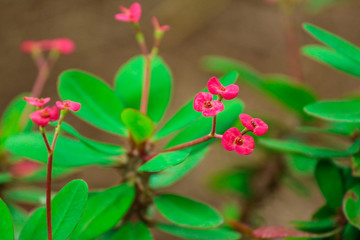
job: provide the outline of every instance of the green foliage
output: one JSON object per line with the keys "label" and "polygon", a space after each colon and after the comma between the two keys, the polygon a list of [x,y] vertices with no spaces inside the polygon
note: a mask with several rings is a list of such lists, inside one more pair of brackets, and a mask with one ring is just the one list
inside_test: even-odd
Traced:
{"label": "green foliage", "polygon": [[126,129],[124,125],[121,121],[121,113],[124,108],[123,104],[117,97],[113,89],[112,89],[102,80],[95,76],[79,70],[69,70],[62,73],[59,78],[59,84],[58,88],[59,94],[63,100],[69,100],[81,103],[81,109],[77,112],[74,113],[81,118],[94,126],[114,134],[126,135]]}
{"label": "green foliage", "polygon": [[[74,180],[69,183],[63,188],[59,192],[52,201],[52,213],[53,240],[63,240],[67,239],[74,229],[78,222],[84,210],[87,200],[88,188],[86,183],[81,180]],[[20,236],[20,240],[31,240],[35,239],[40,240],[46,240],[47,238],[46,211],[45,206],[36,210],[29,219],[22,231]]]}
{"label": "green foliage", "polygon": [[91,240],[99,236],[114,227],[126,213],[129,209],[134,199],[135,193],[134,187],[127,184],[123,184],[118,186],[113,187],[101,192],[97,192],[90,196],[85,209],[84,213],[79,222],[75,230],[71,236],[70,235],[70,240]]}
{"label": "green foliage", "polygon": [[289,167],[295,174],[300,175],[312,175],[315,171],[316,166],[318,161],[317,160],[316,158],[300,155],[295,154],[291,154],[286,156],[287,163]]}
{"label": "green foliage", "polygon": [[190,153],[191,149],[191,148],[181,150],[167,153],[162,153],[156,156],[155,157],[144,164],[137,171],[156,172],[161,171],[173,166],[175,166],[186,160]]}
{"label": "green foliage", "polygon": [[27,187],[29,188],[20,188],[10,189],[5,192],[6,199],[9,200],[20,203],[29,204],[44,204],[46,199],[45,192],[41,189],[32,187],[32,188]]}
{"label": "green foliage", "polygon": [[2,183],[6,183],[11,181],[12,179],[11,175],[9,174],[11,173],[0,173],[0,184]]}
{"label": "green foliage", "polygon": [[[141,95],[143,86],[143,82],[145,65],[145,60],[143,56],[137,56],[131,59],[120,68],[115,77],[115,91],[118,97],[124,104],[125,108],[131,108],[139,110],[140,108]],[[160,122],[167,108],[170,101],[172,90],[172,78],[170,70],[168,67],[160,57],[156,57],[152,60],[150,72],[151,72],[150,85],[149,99],[147,113],[150,118],[156,123]]]}
{"label": "green foliage", "polygon": [[346,192],[343,203],[343,211],[348,221],[354,226],[359,229],[360,227],[360,185],[358,184]]}
{"label": "green foliage", "polygon": [[24,226],[28,218],[28,215],[26,211],[21,208],[13,204],[9,203],[8,202],[8,207],[12,216],[13,221],[14,225],[15,235],[15,239],[19,239],[19,237],[20,233]]}
{"label": "green foliage", "polygon": [[319,219],[321,220],[307,221],[294,221],[292,222],[297,229],[303,231],[313,233],[327,233],[335,229],[336,228],[336,224],[335,220],[329,219]]}
{"label": "green foliage", "polygon": [[223,220],[219,213],[212,208],[204,204],[181,196],[170,194],[163,194],[154,198],[154,202],[157,208],[162,215],[168,220],[176,224],[184,226],[202,228],[208,228],[215,227],[223,223]]}
{"label": "green foliage", "polygon": [[211,229],[194,229],[181,227],[172,225],[164,224],[157,224],[156,227],[162,231],[172,235],[186,239],[199,240],[235,240],[240,239],[241,235],[238,233],[225,228]]}
{"label": "green foliage", "polygon": [[12,217],[8,208],[1,198],[0,201],[0,230],[1,228],[0,235],[0,239],[5,240],[14,240],[14,227]]}
{"label": "green foliage", "polygon": [[148,117],[139,111],[134,109],[130,109],[128,108],[122,112],[121,117],[122,120],[127,128],[130,132],[132,138],[133,138],[136,143],[141,143],[145,141],[151,137],[154,131],[154,126],[152,120]]}
{"label": "green foliage", "polygon": [[153,238],[150,231],[149,230],[146,226],[146,225],[141,222],[137,222],[135,225],[130,222],[126,222],[115,234],[111,236],[110,240],[119,240],[117,239],[126,240],[153,240]]}

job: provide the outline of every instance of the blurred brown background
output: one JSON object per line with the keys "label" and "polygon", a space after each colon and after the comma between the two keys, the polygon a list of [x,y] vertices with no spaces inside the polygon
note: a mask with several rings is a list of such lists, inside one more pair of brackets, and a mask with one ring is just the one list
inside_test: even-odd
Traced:
{"label": "blurred brown background", "polygon": [[[160,23],[171,25],[171,30],[165,36],[160,53],[171,67],[175,86],[172,103],[167,118],[204,86],[210,75],[201,69],[199,63],[200,58],[208,54],[216,54],[231,57],[245,62],[263,73],[287,73],[287,67],[280,12],[276,5],[268,4],[260,0],[139,0],[143,8],[142,26],[150,44],[152,35],[151,16],[158,16]],[[128,24],[117,22],[112,18],[118,11],[118,5],[128,6],[134,1],[124,0],[60,0],[0,0],[0,74],[1,84],[0,93],[1,99],[0,108],[1,112],[15,95],[30,90],[36,75],[36,68],[29,56],[23,55],[19,50],[19,45],[23,40],[32,39],[36,40],[60,37],[68,37],[73,39],[77,45],[75,53],[69,56],[63,56],[56,65],[44,90],[43,96],[51,96],[54,102],[57,98],[56,81],[60,72],[70,68],[78,68],[102,77],[111,85],[116,70],[131,57],[140,53],[131,28]],[[220,207],[224,201],[230,199],[216,194],[207,188],[207,179],[215,171],[237,165],[251,162],[256,155],[242,158],[234,153],[227,153],[217,145],[202,163],[189,175],[169,190],[204,201]],[[298,11],[297,16],[299,39],[301,45],[315,42],[300,28],[301,22],[310,22],[327,29],[360,46],[360,34],[359,23],[360,1],[352,1],[347,4],[340,4],[326,9],[317,14]],[[301,198],[285,189],[281,189],[258,211],[266,217],[268,224],[286,224],[288,220],[309,218],[313,210],[322,204],[322,199],[316,189],[310,198]],[[305,82],[314,88],[321,98],[336,98],[359,87],[358,80],[302,57]],[[260,98],[241,86],[240,96],[246,104],[246,108],[261,115],[263,111],[283,115],[285,121],[292,119],[277,109],[267,104],[265,98]],[[118,178],[115,172],[109,173],[109,170],[91,168],[81,173],[79,177],[86,179],[92,188],[108,186],[114,183]],[[73,117],[70,121],[85,135],[98,139],[107,140],[109,136],[102,134]]]}

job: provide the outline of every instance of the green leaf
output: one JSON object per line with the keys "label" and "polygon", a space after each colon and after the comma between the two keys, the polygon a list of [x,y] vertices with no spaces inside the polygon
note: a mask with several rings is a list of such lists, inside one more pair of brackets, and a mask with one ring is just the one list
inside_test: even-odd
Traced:
{"label": "green leaf", "polygon": [[[201,117],[203,115],[199,112],[196,112],[193,107],[193,99],[192,99],[180,109],[154,136],[154,140],[157,140],[183,128],[187,126],[192,122],[197,119]],[[238,76],[237,72],[232,71],[232,72],[227,73],[227,74],[218,80],[225,86],[232,84],[235,82]],[[201,90],[201,92],[208,92],[207,88]]]}
{"label": "green leaf", "polygon": [[[78,222],[84,210],[87,200],[88,188],[86,183],[82,180],[74,180],[61,189],[52,201],[52,222],[53,240],[63,240],[67,239],[74,229]],[[47,236],[46,209],[43,207],[35,211],[26,224],[20,235],[20,240],[31,240],[35,239],[40,240],[46,240]]]}
{"label": "green leaf", "polygon": [[93,125],[111,133],[126,135],[126,129],[122,122],[120,117],[124,107],[120,100],[116,97],[114,90],[109,87],[106,83],[97,77],[85,72],[78,70],[69,70],[62,73],[59,77],[59,84],[58,88],[59,94],[63,100],[69,100],[81,103],[81,109],[77,112],[73,112],[79,117]]}
{"label": "green leaf", "polygon": [[[172,78],[170,70],[168,67],[160,57],[156,57],[152,60],[151,67],[151,72],[149,96],[147,115],[156,123],[160,122],[167,108],[171,98],[172,88]],[[143,80],[145,65],[145,61],[143,56],[137,56],[131,59],[120,68],[115,77],[115,90],[118,97],[124,104],[126,108],[133,108],[139,110],[142,92]]]}
{"label": "green leaf", "polygon": [[265,147],[275,151],[286,153],[296,154],[300,154],[305,156],[317,158],[326,158],[341,157],[345,157],[350,156],[353,152],[348,151],[344,150],[345,151],[338,150],[328,149],[307,145],[303,143],[295,141],[278,140],[267,138],[262,138],[257,142]]}
{"label": "green leaf", "polygon": [[131,135],[135,141],[135,142],[140,143],[144,142],[146,140],[151,137],[154,131],[154,126],[152,120],[148,117],[139,111],[137,110],[128,108],[123,111],[121,115],[121,118],[128,130],[130,131]]}
{"label": "green leaf", "polygon": [[0,184],[9,182],[13,179],[12,178],[10,173],[0,173]]}
{"label": "green leaf", "polygon": [[20,233],[24,226],[28,218],[28,215],[26,211],[19,207],[10,203],[8,203],[8,207],[10,211],[11,215],[13,219],[15,234],[15,239],[19,239],[19,237]]}
{"label": "green leaf", "polygon": [[318,161],[316,158],[300,155],[295,154],[291,154],[286,156],[287,164],[292,171],[293,172],[298,175],[303,175],[307,176],[312,175],[315,171],[316,166]]}
{"label": "green leaf", "polygon": [[200,162],[205,156],[209,150],[210,149],[205,147],[207,146],[202,144],[203,145],[199,145],[199,150],[195,151],[193,150],[187,158],[186,160],[181,163],[177,165],[167,169],[157,174],[155,174],[151,175],[150,180],[150,186],[154,188],[162,188],[167,187],[173,184],[183,177],[199,164]]}
{"label": "green leaf", "polygon": [[170,194],[163,194],[159,196],[154,198],[154,202],[157,208],[162,215],[169,221],[179,225],[191,227],[208,228],[215,227],[223,223],[223,219],[217,211],[210,207],[202,203],[181,196]]}
{"label": "green leaf", "polygon": [[358,154],[353,155],[351,161],[352,175],[356,177],[360,177],[360,153],[356,153]]}
{"label": "green leaf", "polygon": [[131,222],[127,222],[108,240],[120,240],[118,239],[125,240],[153,240],[151,233],[144,223],[140,222],[137,222],[134,226]]}
{"label": "green leaf", "polygon": [[355,227],[349,223],[345,226],[342,236],[341,240],[342,239],[345,240],[349,240],[360,239],[360,233],[359,229]]}
{"label": "green leaf", "polygon": [[[313,12],[317,12],[335,3],[337,3],[340,1],[336,0],[311,0],[306,2],[308,9],[309,9]],[[342,2],[341,0],[340,2]]]}
{"label": "green leaf", "polygon": [[[54,156],[54,166],[69,167],[74,167],[94,165],[108,165],[116,163],[115,156],[109,155],[95,151],[79,141],[62,136],[59,136],[56,145]],[[24,157],[42,162],[47,164],[47,158],[48,156],[44,141],[40,133],[35,133],[14,135],[7,140],[6,145],[7,150],[16,156]],[[52,135],[48,133],[48,138],[51,143],[52,140]]]}
{"label": "green leaf", "polygon": [[304,29],[307,31],[316,38],[327,45],[335,50],[339,53],[344,55],[356,61],[360,64],[360,48],[350,43],[344,39],[323,29],[318,27],[311,24],[304,24]]}
{"label": "green leaf", "polygon": [[354,76],[359,77],[360,77],[360,72],[359,68],[360,64],[352,59],[345,56],[340,53],[328,48],[320,46],[309,45],[302,48],[302,52],[304,55],[309,57],[321,63],[324,63],[325,65],[329,65],[339,70]]}
{"label": "green leaf", "polygon": [[326,199],[327,205],[336,208],[341,206],[343,196],[345,192],[343,180],[341,172],[339,168],[330,161],[319,161],[316,167],[315,173],[315,177],[319,187],[325,199]]}
{"label": "green leaf", "polygon": [[191,149],[191,148],[181,150],[173,152],[163,153],[162,153],[156,156],[155,157],[144,164],[137,171],[156,172],[161,171],[173,166],[177,165],[184,161],[189,156]]}
{"label": "green leaf", "polygon": [[2,199],[0,199],[0,230],[1,228],[0,235],[0,239],[3,240],[14,240],[14,227],[12,218],[9,210],[5,203],[4,203]]}
{"label": "green leaf", "polygon": [[73,233],[70,238],[70,240],[92,240],[111,229],[112,227],[116,225],[129,209],[132,204],[135,195],[135,191],[134,187],[127,184],[123,184],[118,186],[113,187],[101,192],[98,192],[90,196],[83,215],[78,225]]}
{"label": "green leaf", "polygon": [[240,239],[241,235],[238,233],[231,230],[225,228],[209,229],[194,229],[181,227],[167,224],[157,224],[156,227],[160,230],[169,234],[182,238],[186,239],[199,240],[235,240]]}
{"label": "green leaf", "polygon": [[330,219],[320,219],[322,220],[310,221],[292,221],[292,222],[296,228],[296,229],[307,232],[314,233],[326,233],[331,231],[335,229],[336,227],[336,223],[334,220]]}
{"label": "green leaf", "polygon": [[5,192],[6,198],[12,201],[28,204],[45,204],[46,198],[46,196],[44,190],[42,189],[31,187],[33,188],[20,188],[10,189]]}
{"label": "green leaf", "polygon": [[354,226],[359,229],[360,229],[360,185],[358,184],[346,192],[343,202],[343,211],[347,220]]}
{"label": "green leaf", "polygon": [[325,120],[332,121],[346,122],[355,123],[360,123],[360,100],[341,100],[339,101],[322,101],[314,103],[309,105],[304,108],[305,112],[311,115]]}
{"label": "green leaf", "polygon": [[312,103],[316,101],[316,97],[312,90],[308,87],[283,75],[270,75],[264,77],[263,81],[263,88],[268,95],[275,99],[289,109],[295,111],[300,117],[310,118],[303,112],[303,108],[307,105]]}

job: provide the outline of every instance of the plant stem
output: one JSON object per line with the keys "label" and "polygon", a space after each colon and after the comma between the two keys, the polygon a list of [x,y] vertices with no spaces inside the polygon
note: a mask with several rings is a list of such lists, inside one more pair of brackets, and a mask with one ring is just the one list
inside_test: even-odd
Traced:
{"label": "plant stem", "polygon": [[216,114],[213,118],[212,128],[210,134],[210,136],[214,136],[216,131],[216,124],[217,120],[217,116]]}
{"label": "plant stem", "polygon": [[53,239],[52,234],[52,228],[51,209],[51,193],[52,175],[53,156],[53,152],[48,155],[47,171],[47,175],[46,194],[46,203],[47,221],[48,239],[48,240],[52,240]]}

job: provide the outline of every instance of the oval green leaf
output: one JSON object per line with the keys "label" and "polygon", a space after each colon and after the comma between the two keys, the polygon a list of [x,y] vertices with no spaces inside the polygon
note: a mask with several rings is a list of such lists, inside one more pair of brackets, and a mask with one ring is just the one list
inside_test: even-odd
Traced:
{"label": "oval green leaf", "polygon": [[132,136],[136,143],[141,143],[151,137],[154,131],[154,126],[152,120],[148,117],[139,111],[137,110],[128,108],[123,111],[121,115],[121,118],[127,128],[130,132]]}
{"label": "oval green leaf", "polygon": [[164,194],[154,198],[154,202],[157,208],[162,215],[171,222],[184,226],[202,228],[208,228],[215,227],[223,223],[223,219],[217,211],[210,207],[202,203],[181,196],[170,194]]}
{"label": "oval green leaf", "polygon": [[5,240],[14,240],[14,227],[12,218],[9,210],[5,203],[4,203],[2,199],[0,199],[0,230],[1,228],[0,235],[0,239]]}
{"label": "oval green leaf", "polygon": [[[74,180],[61,189],[52,201],[52,212],[53,238],[55,240],[66,240],[73,231],[79,220],[84,210],[86,204],[88,193],[88,188],[86,183],[82,180]],[[20,235],[20,240],[31,240],[35,239],[40,240],[46,240],[47,238],[46,209],[43,207],[35,211],[26,224]]]}
{"label": "oval green leaf", "polygon": [[[156,57],[152,60],[151,67],[150,88],[148,104],[147,115],[156,123],[160,122],[167,108],[170,101],[172,90],[172,78],[170,70],[168,67],[160,57]],[[131,59],[120,68],[115,77],[115,90],[117,95],[121,100],[126,108],[133,108],[139,110],[142,92],[143,80],[145,65],[145,61],[143,56],[137,56]]]}
{"label": "oval green leaf", "polygon": [[130,222],[126,222],[115,234],[111,236],[112,237],[108,240],[120,240],[118,239],[125,240],[153,240],[151,233],[144,223],[140,222],[137,222],[134,226],[134,224]]}
{"label": "oval green leaf", "polygon": [[123,135],[126,135],[126,129],[121,120],[121,113],[124,108],[122,103],[117,97],[112,89],[103,81],[97,77],[85,72],[78,70],[69,70],[62,73],[59,77],[59,84],[58,88],[59,94],[63,100],[69,100],[81,103],[81,109],[77,112],[73,112],[78,116],[92,125],[112,133]]}
{"label": "oval green leaf", "polygon": [[83,216],[82,216],[78,225],[73,233],[70,237],[70,240],[92,240],[106,232],[116,225],[129,209],[132,204],[135,195],[135,191],[134,187],[127,184],[123,184],[108,189],[102,192],[98,192],[92,195],[89,199],[84,212]]}
{"label": "oval green leaf", "polygon": [[343,211],[346,217],[349,222],[350,223],[357,228],[360,229],[360,185],[356,185],[346,192],[343,202]]}

